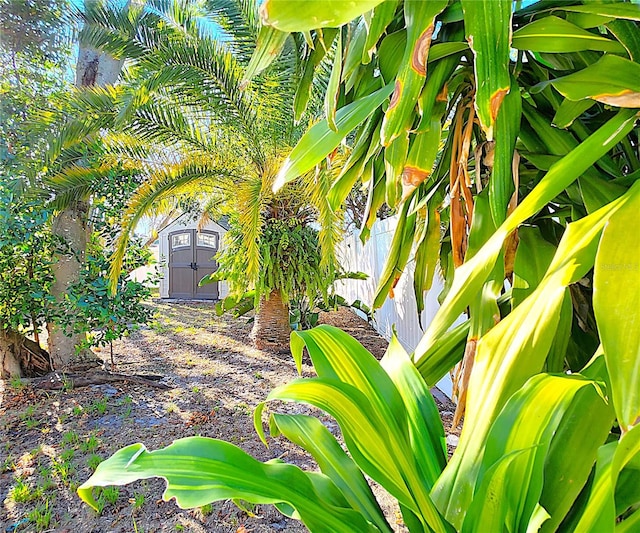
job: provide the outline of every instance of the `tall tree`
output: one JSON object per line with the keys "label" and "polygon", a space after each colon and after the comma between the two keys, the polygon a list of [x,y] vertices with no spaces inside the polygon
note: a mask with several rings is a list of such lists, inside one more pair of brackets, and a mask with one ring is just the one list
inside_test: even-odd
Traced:
{"label": "tall tree", "polygon": [[[79,282],[90,230],[89,221],[89,212],[90,206],[88,198],[77,198],[54,216],[52,224],[52,232],[66,244],[65,250],[56,252],[52,266],[53,270],[54,280],[50,290],[53,297],[59,302],[63,301],[70,286]],[[75,85],[79,90],[91,87],[104,87],[116,84],[124,61],[115,58],[107,52],[100,51],[82,42],[79,47],[75,78]],[[82,333],[65,333],[61,327],[54,322],[48,322],[49,350],[55,370],[63,370],[80,356],[75,352],[83,343]],[[100,0],[85,0],[85,8],[89,13],[100,5]],[[84,356],[91,356],[90,352],[83,351]]]}
{"label": "tall tree", "polygon": [[68,0],[0,0],[0,194],[2,198],[2,212],[0,216],[0,261],[3,265],[0,280],[0,372],[1,376],[41,373],[50,369],[48,356],[39,345],[39,333],[49,315],[49,306],[45,296],[51,280],[48,254],[54,249],[50,234],[50,214],[39,200],[25,198],[25,188],[38,183],[50,130],[30,127],[43,112],[60,110],[69,86],[66,74],[70,60],[72,28]]}

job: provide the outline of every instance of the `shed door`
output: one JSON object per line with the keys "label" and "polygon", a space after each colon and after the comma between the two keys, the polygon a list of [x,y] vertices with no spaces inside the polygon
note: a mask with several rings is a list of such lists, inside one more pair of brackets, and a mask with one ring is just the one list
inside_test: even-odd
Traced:
{"label": "shed door", "polygon": [[204,276],[217,270],[217,264],[212,257],[218,252],[219,238],[218,233],[209,231],[197,232],[193,229],[186,229],[169,233],[169,297],[187,299],[218,299],[218,283],[216,282],[199,287],[198,283]]}

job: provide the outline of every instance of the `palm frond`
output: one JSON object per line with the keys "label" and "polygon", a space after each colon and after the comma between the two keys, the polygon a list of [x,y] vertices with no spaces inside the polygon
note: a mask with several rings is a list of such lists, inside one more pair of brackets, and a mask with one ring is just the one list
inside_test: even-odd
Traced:
{"label": "palm frond", "polygon": [[99,167],[89,167],[77,165],[70,165],[53,174],[46,177],[43,190],[43,193],[48,195],[50,199],[49,205],[55,210],[61,211],[73,205],[78,202],[87,200],[94,191],[95,184],[101,180],[107,177],[114,171],[114,167],[110,165],[103,165]]}

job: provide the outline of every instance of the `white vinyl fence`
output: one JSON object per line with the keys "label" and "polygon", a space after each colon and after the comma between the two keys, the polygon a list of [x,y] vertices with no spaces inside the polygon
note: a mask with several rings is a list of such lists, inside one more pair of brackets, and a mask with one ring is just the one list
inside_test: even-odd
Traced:
{"label": "white vinyl fence", "polygon": [[[366,280],[345,280],[337,283],[336,291],[350,302],[358,299],[367,305],[371,306],[376,287],[386,260],[397,221],[397,216],[375,222],[370,237],[366,244],[362,244],[356,232],[347,236],[341,245],[339,253],[342,266],[347,271],[362,271],[370,277]],[[374,312],[374,327],[385,338],[390,339],[394,324],[400,342],[409,353],[413,351],[424,334],[417,319],[416,302],[413,287],[413,272],[415,264],[411,257],[406,269],[394,290],[394,299],[388,298],[382,307]],[[432,289],[424,296],[425,308],[422,314],[422,325],[426,328],[433,318],[439,307],[437,297],[442,289],[441,280],[435,274]],[[448,375],[438,384],[438,388],[451,397],[451,381]]]}

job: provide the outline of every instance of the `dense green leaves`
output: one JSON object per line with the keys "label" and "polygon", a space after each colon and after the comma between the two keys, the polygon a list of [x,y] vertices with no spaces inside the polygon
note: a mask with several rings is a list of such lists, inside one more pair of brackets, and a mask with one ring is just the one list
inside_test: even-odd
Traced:
{"label": "dense green leaves", "polygon": [[607,363],[608,372],[612,386],[613,403],[621,428],[625,431],[640,422],[640,338],[637,333],[640,328],[640,317],[638,313],[640,306],[640,250],[635,246],[626,245],[635,239],[634,228],[640,203],[640,195],[636,194],[634,201],[630,201],[611,217],[603,232],[596,259],[594,273],[594,309]]}
{"label": "dense green leaves", "polygon": [[326,121],[321,121],[310,128],[291,152],[282,167],[273,188],[278,189],[288,182],[311,170],[336,148],[343,139],[359,124],[364,120],[388,98],[393,88],[390,84],[369,95],[337,111],[335,121],[336,131],[332,130]]}

